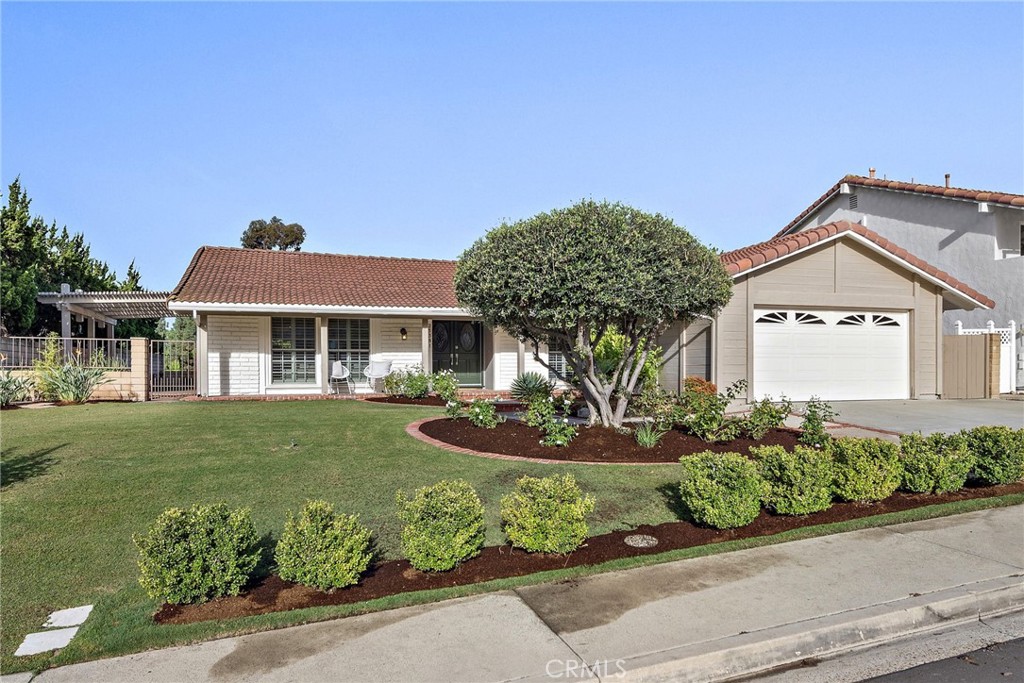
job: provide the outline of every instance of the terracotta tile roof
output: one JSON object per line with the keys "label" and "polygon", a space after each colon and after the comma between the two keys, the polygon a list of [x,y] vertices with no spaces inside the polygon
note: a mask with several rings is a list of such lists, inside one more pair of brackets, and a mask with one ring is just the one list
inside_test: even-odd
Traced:
{"label": "terracotta tile roof", "polygon": [[877,188],[957,199],[974,201],[1014,207],[1024,207],[1024,195],[982,190],[976,190],[896,181],[853,175],[847,175],[820,197],[775,235],[775,237],[780,237],[795,227],[835,194],[843,184]]}
{"label": "terracotta tile roof", "polygon": [[394,307],[458,308],[453,283],[455,261],[340,255],[305,252],[292,252],[204,246],[197,251],[179,283],[172,293],[170,300],[204,303],[290,305]]}
{"label": "terracotta tile roof", "polygon": [[777,237],[762,243],[723,253],[721,259],[728,272],[734,276],[756,267],[783,257],[796,251],[845,232],[852,232],[866,239],[916,268],[923,271],[953,289],[991,308],[995,308],[995,302],[947,273],[938,269],[861,225],[845,221],[839,221],[782,237]]}

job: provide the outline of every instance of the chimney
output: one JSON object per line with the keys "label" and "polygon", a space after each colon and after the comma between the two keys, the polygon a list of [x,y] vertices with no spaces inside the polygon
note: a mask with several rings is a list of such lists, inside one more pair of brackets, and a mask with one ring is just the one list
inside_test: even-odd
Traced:
{"label": "chimney", "polygon": [[945,186],[946,188],[950,188],[950,182],[951,174],[946,172],[945,177]]}
{"label": "chimney", "polygon": [[870,168],[869,169],[869,178],[874,179],[876,175],[876,169],[872,167]]}

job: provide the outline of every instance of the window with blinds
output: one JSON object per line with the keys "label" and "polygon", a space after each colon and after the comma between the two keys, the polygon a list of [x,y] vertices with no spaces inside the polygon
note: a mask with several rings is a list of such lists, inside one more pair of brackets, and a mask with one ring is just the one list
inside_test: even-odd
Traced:
{"label": "window with blinds", "polygon": [[547,360],[549,368],[548,373],[548,380],[557,382],[562,381],[562,377],[569,377],[571,374],[571,368],[567,363],[563,352],[557,351],[549,351]]}
{"label": "window with blinds", "polygon": [[271,383],[282,383],[312,384],[316,382],[316,326],[314,318],[296,318],[274,317],[271,321]]}
{"label": "window with blinds", "polygon": [[366,319],[329,319],[328,324],[328,350],[330,363],[341,360],[349,370],[353,379],[362,378],[364,370],[369,363],[370,349],[370,321]]}

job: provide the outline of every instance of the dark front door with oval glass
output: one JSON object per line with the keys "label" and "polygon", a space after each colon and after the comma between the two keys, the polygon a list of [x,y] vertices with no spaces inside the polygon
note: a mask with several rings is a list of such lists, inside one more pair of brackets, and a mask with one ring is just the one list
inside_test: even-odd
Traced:
{"label": "dark front door with oval glass", "polygon": [[462,386],[479,387],[483,385],[483,348],[482,327],[480,322],[435,320],[432,329],[432,371],[453,370]]}

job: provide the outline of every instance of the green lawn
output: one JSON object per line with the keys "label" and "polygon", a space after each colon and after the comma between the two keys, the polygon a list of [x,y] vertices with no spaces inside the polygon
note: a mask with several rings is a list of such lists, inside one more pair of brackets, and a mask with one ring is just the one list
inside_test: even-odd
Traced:
{"label": "green lawn", "polygon": [[[504,542],[498,527],[499,500],[519,476],[572,472],[598,503],[591,524],[591,533],[675,520],[672,503],[678,470],[674,464],[647,467],[520,464],[449,453],[414,440],[404,433],[405,424],[440,410],[337,401],[108,404],[3,412],[0,460],[0,672],[9,673],[234,634],[586,574],[990,507],[1024,502],[1024,495],[964,501],[828,525],[808,527],[773,536],[717,544],[469,586],[394,596],[356,605],[324,607],[183,626],[156,626],[150,617],[159,606],[138,587],[132,533],[143,531],[165,507],[220,501],[251,508],[259,531],[276,539],[289,510],[297,510],[307,498],[331,500],[339,511],[358,513],[375,534],[383,555],[396,558],[399,526],[393,512],[395,492],[459,476],[472,482],[483,500],[488,514],[488,544]],[[14,659],[12,654],[26,634],[39,629],[50,611],[91,603],[97,606],[70,646],[56,654]]]}
{"label": "green lawn", "polygon": [[[403,433],[407,422],[440,411],[342,401],[101,404],[48,409],[4,411],[2,415],[2,488],[0,492],[0,621],[0,670],[7,672],[126,652],[167,643],[316,618],[315,614],[276,615],[240,624],[157,627],[148,619],[157,606],[138,587],[132,534],[143,530],[166,507],[225,500],[231,506],[250,506],[260,533],[279,534],[288,511],[297,509],[307,498],[325,498],[342,511],[357,513],[374,532],[385,556],[396,557],[399,525],[393,513],[395,492],[458,476],[474,484],[488,511],[488,544],[503,542],[498,526],[498,501],[520,475],[571,472],[598,500],[591,533],[675,519],[664,492],[675,475],[675,467],[564,466],[521,464],[454,454],[422,444]],[[97,607],[72,644],[58,655],[13,659],[13,652],[26,634],[39,629],[50,611],[90,603]]]}

